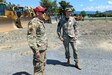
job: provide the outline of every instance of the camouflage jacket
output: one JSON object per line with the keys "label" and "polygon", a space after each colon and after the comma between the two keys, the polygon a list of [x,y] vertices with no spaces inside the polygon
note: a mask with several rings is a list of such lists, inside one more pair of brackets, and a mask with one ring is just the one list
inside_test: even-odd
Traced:
{"label": "camouflage jacket", "polygon": [[28,24],[28,30],[27,39],[30,47],[31,47],[35,50],[39,50],[37,51],[42,50],[46,50],[47,48],[47,37],[45,31],[45,27],[43,21],[42,21],[37,18],[35,18],[31,20]]}
{"label": "camouflage jacket", "polygon": [[[70,16],[69,19],[65,18],[64,16],[62,19],[60,19],[60,21],[59,20],[58,27],[57,27],[57,33],[59,37],[61,36],[67,35],[71,37],[75,37],[76,35],[75,35],[77,33],[77,29],[76,29],[77,23],[76,20],[74,19],[74,17]],[[62,32],[61,32],[61,29],[62,29]],[[63,32],[63,33],[62,33]]]}

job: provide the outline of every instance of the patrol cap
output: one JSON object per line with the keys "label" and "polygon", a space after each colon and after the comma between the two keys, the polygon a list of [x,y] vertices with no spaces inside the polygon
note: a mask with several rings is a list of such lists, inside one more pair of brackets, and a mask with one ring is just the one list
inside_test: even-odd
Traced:
{"label": "patrol cap", "polygon": [[66,8],[65,11],[69,11],[72,12],[72,8]]}
{"label": "patrol cap", "polygon": [[36,11],[43,12],[48,9],[45,8],[40,6],[38,6],[33,10]]}

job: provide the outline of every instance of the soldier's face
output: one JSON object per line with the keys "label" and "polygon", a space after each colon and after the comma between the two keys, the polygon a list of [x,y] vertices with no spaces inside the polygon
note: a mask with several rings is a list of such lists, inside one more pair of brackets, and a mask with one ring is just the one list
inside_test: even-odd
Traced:
{"label": "soldier's face", "polygon": [[71,16],[72,12],[70,11],[66,11],[66,16]]}
{"label": "soldier's face", "polygon": [[46,13],[44,12],[37,12],[36,14],[39,19],[43,19],[48,20],[48,17]]}
{"label": "soldier's face", "polygon": [[38,12],[37,10],[36,14],[39,19],[44,19],[44,12]]}

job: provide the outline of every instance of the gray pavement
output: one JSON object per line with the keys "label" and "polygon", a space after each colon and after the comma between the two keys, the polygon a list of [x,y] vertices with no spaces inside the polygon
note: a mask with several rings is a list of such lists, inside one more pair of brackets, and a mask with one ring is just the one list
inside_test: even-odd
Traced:
{"label": "gray pavement", "polygon": [[[74,74],[79,75],[112,75],[112,70],[111,72],[112,66],[112,62],[111,58],[112,56],[112,52],[105,51],[104,49],[98,48],[87,48],[85,47],[81,48],[81,47],[78,49],[79,53],[80,61],[82,68],[82,70],[78,70],[74,67],[74,63],[72,55],[72,49],[71,52],[71,63],[72,64],[68,65],[65,64],[66,60],[64,56],[64,50],[63,46],[58,49],[52,50],[48,50],[47,53],[47,63],[45,73],[45,75],[76,75]],[[28,47],[24,48],[18,49],[16,51],[14,50],[1,51],[0,54],[0,68],[1,66],[0,73],[2,75],[32,75],[33,73],[32,57],[32,53]],[[23,51],[24,49],[24,53]]]}

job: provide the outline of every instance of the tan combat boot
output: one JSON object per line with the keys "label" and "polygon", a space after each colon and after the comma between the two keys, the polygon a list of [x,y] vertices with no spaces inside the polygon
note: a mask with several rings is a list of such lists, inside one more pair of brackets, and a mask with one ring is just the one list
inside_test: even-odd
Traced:
{"label": "tan combat boot", "polygon": [[76,62],[75,65],[76,68],[80,70],[81,70],[81,68],[79,62]]}
{"label": "tan combat boot", "polygon": [[37,73],[34,73],[34,75],[45,75],[41,72],[39,73],[35,72]]}

